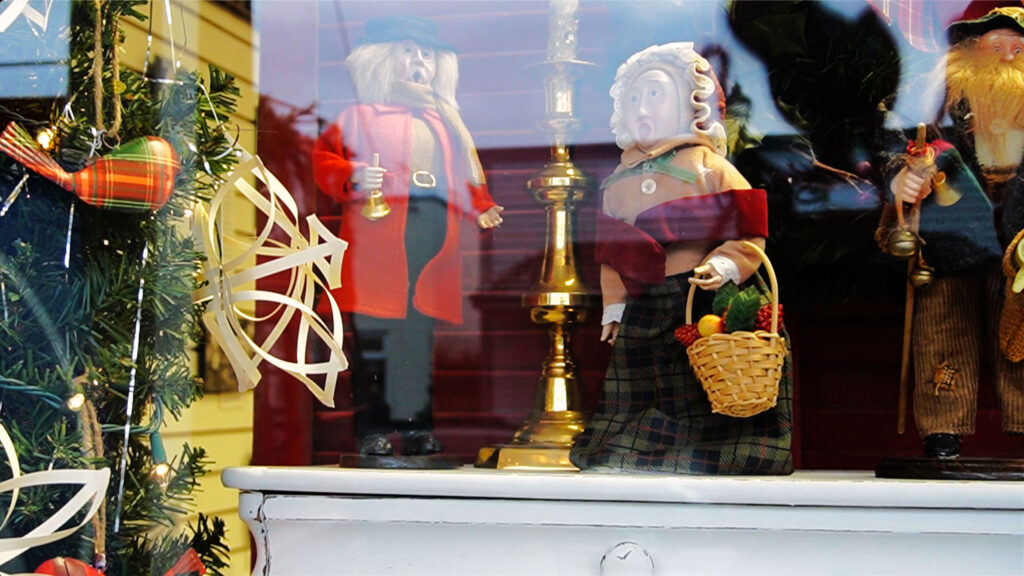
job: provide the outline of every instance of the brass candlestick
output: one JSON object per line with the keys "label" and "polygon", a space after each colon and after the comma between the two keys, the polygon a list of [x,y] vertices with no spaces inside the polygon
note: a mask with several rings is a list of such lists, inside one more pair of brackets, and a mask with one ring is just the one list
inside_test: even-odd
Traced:
{"label": "brass candlestick", "polygon": [[475,466],[505,469],[577,470],[568,459],[569,450],[586,423],[583,407],[583,398],[570,349],[571,334],[586,317],[586,309],[596,307],[599,302],[598,294],[586,287],[576,265],[573,226],[575,209],[596,186],[595,181],[572,163],[568,138],[581,124],[573,115],[574,85],[582,69],[591,64],[575,60],[576,1],[553,0],[551,12],[551,38],[549,42],[549,60],[542,63],[546,93],[546,119],[540,127],[554,136],[550,162],[526,184],[536,201],[545,206],[546,220],[546,237],[544,255],[539,279],[522,298],[522,305],[530,309],[531,320],[549,333],[550,346],[535,393],[532,410],[509,444],[481,448]]}

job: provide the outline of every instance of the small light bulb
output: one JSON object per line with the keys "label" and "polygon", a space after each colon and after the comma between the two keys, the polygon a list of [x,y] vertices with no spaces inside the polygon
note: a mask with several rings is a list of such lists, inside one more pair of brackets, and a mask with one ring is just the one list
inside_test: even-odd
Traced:
{"label": "small light bulb", "polygon": [[155,465],[151,471],[150,476],[151,479],[163,488],[168,486],[170,479],[170,473],[171,469],[169,464],[165,462],[160,462]]}
{"label": "small light bulb", "polygon": [[46,128],[37,133],[36,140],[43,149],[48,151],[52,149],[54,145],[54,134],[52,128]]}
{"label": "small light bulb", "polygon": [[85,395],[80,392],[73,394],[67,401],[66,404],[69,409],[75,412],[79,411],[83,406],[86,400]]}

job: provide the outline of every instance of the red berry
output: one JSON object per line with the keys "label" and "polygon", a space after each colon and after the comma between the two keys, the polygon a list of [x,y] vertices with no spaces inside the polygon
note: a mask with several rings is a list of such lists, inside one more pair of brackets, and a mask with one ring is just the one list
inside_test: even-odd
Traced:
{"label": "red berry", "polygon": [[[772,313],[770,304],[766,304],[759,309],[755,320],[755,330],[766,331],[770,331],[771,327]],[[778,304],[778,318],[779,324],[781,327],[783,315],[783,304]]]}
{"label": "red berry", "polygon": [[674,334],[676,338],[684,348],[688,347],[701,337],[696,324],[686,324],[676,329]]}

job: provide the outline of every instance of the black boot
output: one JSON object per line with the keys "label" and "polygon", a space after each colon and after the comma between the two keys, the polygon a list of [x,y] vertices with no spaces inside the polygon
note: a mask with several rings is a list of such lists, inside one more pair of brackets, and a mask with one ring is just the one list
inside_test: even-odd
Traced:
{"label": "black boot", "polygon": [[945,433],[934,433],[926,436],[924,440],[924,451],[926,456],[932,458],[949,459],[959,457],[959,437],[953,434]]}
{"label": "black boot", "polygon": [[360,455],[373,456],[390,456],[394,454],[394,450],[392,445],[385,435],[381,434],[369,434],[359,439],[358,450]]}
{"label": "black boot", "polygon": [[422,430],[414,430],[402,434],[401,453],[404,455],[427,455],[437,453],[443,451],[443,445],[430,431]]}

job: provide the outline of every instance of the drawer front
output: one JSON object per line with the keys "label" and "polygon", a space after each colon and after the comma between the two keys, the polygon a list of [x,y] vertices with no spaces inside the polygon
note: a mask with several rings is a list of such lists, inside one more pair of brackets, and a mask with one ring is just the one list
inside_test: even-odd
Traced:
{"label": "drawer front", "polygon": [[981,511],[850,509],[800,507],[458,499],[440,498],[356,498],[313,496],[268,496],[248,520],[266,562],[257,566],[256,574],[290,575],[347,574],[435,574],[452,575],[545,574],[556,575],[819,574],[826,572],[889,574],[1024,574],[1024,541],[1017,512]]}

